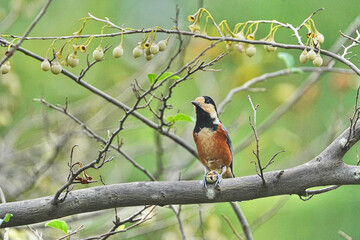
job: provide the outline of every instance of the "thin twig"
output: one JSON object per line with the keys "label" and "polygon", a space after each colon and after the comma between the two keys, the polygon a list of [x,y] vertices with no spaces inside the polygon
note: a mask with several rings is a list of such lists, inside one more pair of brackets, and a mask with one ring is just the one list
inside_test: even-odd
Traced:
{"label": "thin twig", "polygon": [[36,17],[30,25],[24,34],[20,39],[18,43],[10,50],[0,62],[0,66],[2,66],[3,63],[9,59],[20,46],[33,29],[35,26],[39,21],[43,15],[44,15],[52,0],[47,0],[47,1],[44,6]]}
{"label": "thin twig", "polygon": [[241,209],[236,202],[230,202],[230,204],[232,207],[240,223],[244,233],[246,240],[251,240],[253,239],[251,230],[247,221]]}
{"label": "thin twig", "polygon": [[235,228],[228,217],[223,214],[220,216],[222,216],[229,226],[234,234],[238,240],[243,240],[243,239],[240,235],[236,230]]}
{"label": "thin twig", "polygon": [[206,237],[205,236],[203,223],[202,210],[201,205],[199,205],[199,212],[198,210],[199,214],[200,227],[202,238],[204,240],[206,240]]}
{"label": "thin twig", "polygon": [[80,225],[79,227],[70,233],[61,237],[56,239],[57,240],[61,240],[66,238],[70,239],[69,237],[76,234],[80,232],[80,231],[86,229],[82,226],[84,225]]}
{"label": "thin twig", "polygon": [[[340,30],[339,33],[344,37],[348,39],[357,44],[360,44],[360,41],[359,40],[349,36],[345,34]],[[358,35],[360,35],[358,31],[356,31]]]}
{"label": "thin twig", "polygon": [[348,240],[352,240],[353,238],[341,230],[339,230],[338,233],[343,239]]}
{"label": "thin twig", "polygon": [[263,224],[277,214],[279,210],[283,207],[285,203],[289,198],[287,197],[283,197],[272,206],[271,208],[261,215],[251,223],[250,228],[251,229],[253,233]]}

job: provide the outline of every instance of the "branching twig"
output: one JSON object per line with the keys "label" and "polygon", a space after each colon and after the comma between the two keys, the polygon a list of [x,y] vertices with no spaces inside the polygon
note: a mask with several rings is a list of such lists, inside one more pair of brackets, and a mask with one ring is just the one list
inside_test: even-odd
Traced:
{"label": "branching twig", "polygon": [[257,162],[254,162],[256,171],[258,176],[262,179],[263,184],[266,184],[263,171],[271,164],[274,162],[274,159],[279,153],[284,152],[283,150],[278,152],[272,156],[265,166],[263,168],[262,166],[260,158],[260,152],[259,139],[256,127],[256,117],[257,107],[258,109],[259,105],[254,106],[254,105],[250,97],[251,96],[248,96],[253,112],[253,123],[251,120],[251,116],[249,116],[249,123],[251,127],[252,128],[256,143],[256,150],[252,152],[255,155]]}
{"label": "branching twig", "polygon": [[152,213],[156,206],[153,206],[146,215],[145,215],[138,221],[132,225],[131,225],[128,227],[121,230],[117,230],[110,232],[97,236],[86,238],[82,240],[89,240],[104,239],[104,237],[108,237],[114,235],[118,233],[125,232],[133,228],[138,226],[143,223],[151,219],[153,217],[149,215]]}
{"label": "branching twig", "polygon": [[[360,44],[360,41],[359,40],[349,36],[345,34],[341,31],[339,31],[342,36],[357,44]],[[360,35],[359,31],[357,30],[356,32],[358,36]]]}
{"label": "branching twig", "polygon": [[360,117],[360,108],[358,105],[359,95],[360,87],[358,87],[356,94],[355,102],[354,107],[354,111],[352,117],[349,118],[350,124],[349,130],[349,134],[347,138],[346,142],[344,145],[344,149],[348,149],[351,144],[356,140],[355,132],[357,123],[359,121]]}

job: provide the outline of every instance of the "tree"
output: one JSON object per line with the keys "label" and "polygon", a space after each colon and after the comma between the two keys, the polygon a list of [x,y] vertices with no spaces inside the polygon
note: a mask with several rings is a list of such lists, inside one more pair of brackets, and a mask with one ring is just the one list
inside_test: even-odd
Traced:
{"label": "tree", "polygon": [[[359,185],[359,172],[358,162],[346,165],[343,158],[359,139],[359,120],[358,92],[349,94],[353,100],[349,125],[339,131],[327,121],[331,135],[327,131],[318,138],[329,143],[311,157],[303,153],[301,162],[292,167],[273,165],[282,149],[277,149],[275,155],[263,147],[261,134],[274,125],[280,117],[291,110],[311,90],[326,71],[339,76],[360,75],[360,71],[351,52],[359,43],[359,18],[354,20],[329,50],[322,48],[325,43],[324,34],[318,31],[315,16],[321,9],[314,12],[297,26],[275,20],[247,21],[231,25],[226,20],[218,21],[203,7],[187,18],[190,22],[189,30],[180,27],[181,20],[178,7],[171,27],[130,28],[122,26],[108,18],[100,18],[91,14],[81,20],[81,27],[71,35],[36,37],[29,36],[54,2],[48,0],[23,36],[1,35],[0,42],[7,50],[0,64],[5,82],[15,65],[11,62],[14,57],[38,61],[43,71],[48,71],[46,77],[62,74],[76,85],[67,88],[70,96],[72,87],[78,92],[85,90],[90,93],[85,99],[77,102],[65,92],[61,92],[62,105],[58,105],[49,100],[38,97],[34,100],[44,106],[42,121],[39,127],[39,120],[20,121],[5,135],[11,138],[11,133],[21,136],[31,149],[27,151],[19,149],[3,140],[5,147],[1,169],[1,188],[4,192],[0,212],[1,228],[27,225],[82,213],[115,208],[115,220],[106,233],[98,231],[86,235],[87,239],[103,239],[125,232],[146,222],[154,222],[154,212],[162,206],[169,206],[176,218],[183,239],[196,234],[207,238],[206,229],[197,234],[195,228],[189,233],[184,226],[183,204],[230,202],[235,214],[240,222],[246,239],[252,239],[252,233],[261,222],[275,214],[283,204],[283,199],[249,227],[244,215],[236,202],[286,194],[295,194],[305,201],[315,195],[337,189],[342,185]],[[283,49],[278,55],[286,64],[286,68],[274,71],[268,71],[234,87],[219,83],[220,91],[205,80],[198,81],[199,92],[203,95],[209,91],[222,99],[218,105],[218,112],[228,116],[228,122],[242,122],[241,127],[249,130],[249,136],[235,146],[235,153],[244,152],[252,172],[251,176],[245,176],[224,180],[219,189],[204,189],[197,179],[201,174],[201,165],[192,161],[198,157],[191,139],[191,110],[189,102],[195,97],[188,90],[197,86],[193,83],[189,84],[193,78],[202,79],[213,77],[228,71],[218,72],[223,60],[233,61],[242,52],[246,60],[259,54],[259,46],[264,46],[265,52],[260,54],[271,54]],[[129,54],[131,44],[133,58],[143,57],[150,62],[139,77],[127,76],[125,82],[97,84],[87,79],[101,71],[97,78],[111,78],[114,67],[106,69],[111,53],[116,58],[127,59],[123,64],[134,61]],[[279,98],[286,98],[287,93],[293,93],[276,108],[260,97],[264,95],[263,88],[271,88],[271,84],[264,84],[265,80],[282,76],[292,76],[298,72],[303,82],[296,90],[285,84],[275,95]],[[89,228],[85,224],[70,232],[66,223],[56,220],[47,225],[63,230],[65,235],[82,234],[82,230]],[[46,42],[45,56],[41,56],[22,44],[39,40]],[[130,212],[126,218],[119,218],[117,207],[142,206]],[[224,219],[237,237],[242,238],[231,220],[224,214]],[[30,129],[35,127],[43,129],[45,137],[38,141],[39,133],[31,135]],[[268,108],[269,115],[257,126],[257,115]],[[305,67],[295,63],[293,55],[289,54],[292,49],[297,50],[296,55],[301,63],[313,62]],[[248,106],[249,122],[242,120],[248,118],[238,112],[239,106]],[[287,33],[283,44],[274,40],[282,30]],[[99,26],[99,34],[85,33],[90,26]],[[352,88],[349,79],[343,88],[335,91],[345,91]],[[246,90],[250,92],[249,101],[238,93]],[[18,166],[17,157],[28,159],[23,166]],[[203,211],[199,211],[200,229],[203,229]],[[31,168],[31,173],[21,176],[21,172],[29,171],[27,164],[36,166]],[[314,101],[302,103],[302,107],[311,108]],[[15,164],[4,165],[6,159],[11,159]],[[126,39],[136,36],[138,44]],[[345,67],[334,67],[336,62],[344,63]],[[241,158],[235,154],[235,168]],[[56,168],[65,169],[68,173],[64,182],[65,170],[60,171]],[[37,189],[34,194],[26,193],[32,189]],[[285,143],[286,152],[292,149]],[[109,43],[115,39],[116,43],[112,47]],[[39,235],[37,230],[32,229],[33,233]],[[285,139],[289,134],[281,134]],[[185,102],[189,107],[181,106]]]}

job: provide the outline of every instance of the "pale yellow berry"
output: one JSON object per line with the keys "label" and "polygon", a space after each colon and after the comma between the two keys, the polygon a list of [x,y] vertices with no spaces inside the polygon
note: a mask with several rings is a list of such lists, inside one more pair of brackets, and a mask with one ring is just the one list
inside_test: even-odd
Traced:
{"label": "pale yellow berry", "polygon": [[316,57],[316,54],[314,50],[312,48],[307,54],[307,58],[309,61],[313,61]]}
{"label": "pale yellow berry", "polygon": [[93,52],[93,59],[97,61],[101,60],[103,58],[104,54],[102,47],[97,47]]}
{"label": "pale yellow berry", "polygon": [[191,24],[189,27],[190,31],[194,33],[200,33],[200,26],[196,24]]}
{"label": "pale yellow berry", "polygon": [[135,58],[136,58],[140,57],[142,53],[142,48],[141,50],[139,46],[138,46],[134,48],[132,53],[134,57]]}
{"label": "pale yellow berry", "polygon": [[113,57],[115,58],[119,58],[123,56],[124,52],[124,51],[121,45],[118,46],[113,49]]}
{"label": "pale yellow berry", "polygon": [[256,48],[253,44],[249,44],[245,51],[246,55],[250,57],[254,56],[256,53]]}
{"label": "pale yellow berry", "polygon": [[72,53],[68,56],[67,61],[68,65],[72,67],[74,67],[78,66],[79,62],[79,58],[76,54]]}
{"label": "pale yellow berry", "polygon": [[314,59],[313,64],[317,67],[318,67],[322,66],[323,62],[323,61],[322,57],[318,54],[317,56],[316,54],[315,61]]}
{"label": "pale yellow berry", "polygon": [[10,62],[9,61],[5,61],[7,62],[4,62],[2,66],[0,68],[2,74],[6,74],[10,72],[11,68]]}
{"label": "pale yellow berry", "polygon": [[236,49],[241,53],[245,52],[245,43],[236,43],[235,46]]}
{"label": "pale yellow berry", "polygon": [[153,43],[152,43],[150,47],[150,53],[153,54],[157,54],[159,51],[159,46],[157,44]]}
{"label": "pale yellow berry", "polygon": [[44,71],[49,71],[51,66],[50,65],[49,61],[47,60],[49,59],[45,59],[41,64],[41,69]]}
{"label": "pale yellow berry", "polygon": [[[264,45],[265,50],[268,52],[275,52],[277,49],[278,48],[271,45]],[[271,43],[275,43],[275,41],[273,40],[268,41]]]}
{"label": "pale yellow berry", "polygon": [[323,44],[324,40],[324,38],[323,34],[322,34],[318,32],[317,32],[314,39],[316,41],[320,44]]}
{"label": "pale yellow berry", "polygon": [[157,45],[159,46],[159,51],[165,51],[167,47],[167,40],[163,40],[159,41]]}
{"label": "pale yellow berry", "polygon": [[152,54],[144,54],[146,60],[149,61],[153,58],[154,55]]}
{"label": "pale yellow berry", "polygon": [[230,52],[234,50],[235,48],[235,44],[234,44],[231,42],[227,42],[225,46],[226,46],[226,49]]}
{"label": "pale yellow berry", "polygon": [[149,55],[153,53],[150,52],[150,46],[146,46],[145,44],[144,53],[145,55]]}
{"label": "pale yellow berry", "polygon": [[53,62],[51,65],[51,72],[56,75],[60,73],[61,73],[62,69],[62,67],[60,63],[56,61],[57,62]]}
{"label": "pale yellow berry", "polygon": [[307,55],[308,53],[306,49],[301,53],[301,54],[299,58],[301,63],[303,64],[307,62],[308,60]]}

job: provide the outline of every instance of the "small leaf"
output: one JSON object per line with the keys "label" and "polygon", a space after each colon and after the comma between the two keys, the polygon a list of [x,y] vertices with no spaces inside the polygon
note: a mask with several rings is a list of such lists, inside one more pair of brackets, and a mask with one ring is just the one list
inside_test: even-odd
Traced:
{"label": "small leaf", "polygon": [[186,121],[193,122],[194,120],[189,116],[185,114],[176,114],[178,115],[168,117],[167,121],[168,119],[168,121],[173,124],[174,123],[177,121]]}
{"label": "small leaf", "polygon": [[53,220],[45,224],[45,227],[50,227],[55,228],[61,230],[66,234],[70,233],[69,232],[68,226],[66,222],[61,220]]}
{"label": "small leaf", "polygon": [[5,217],[2,219],[0,217],[0,227],[2,223],[5,222],[9,222],[10,219],[13,215],[9,213],[6,213]]}
{"label": "small leaf", "polygon": [[283,52],[279,52],[281,53],[278,53],[278,57],[284,61],[286,65],[287,68],[292,68],[294,65],[294,58],[291,54]]}
{"label": "small leaf", "polygon": [[151,84],[155,81],[156,77],[156,74],[152,73],[149,73],[147,76],[150,83]]}
{"label": "small leaf", "polygon": [[125,229],[125,225],[123,225],[125,224],[121,225],[118,227],[117,227],[116,231],[120,231],[124,229]]}
{"label": "small leaf", "polygon": [[[172,75],[173,74],[175,73],[170,72],[166,72],[164,73],[159,77],[159,81],[160,81]],[[171,77],[167,80],[173,79],[177,80],[181,78],[180,77],[176,75],[175,75]]]}

